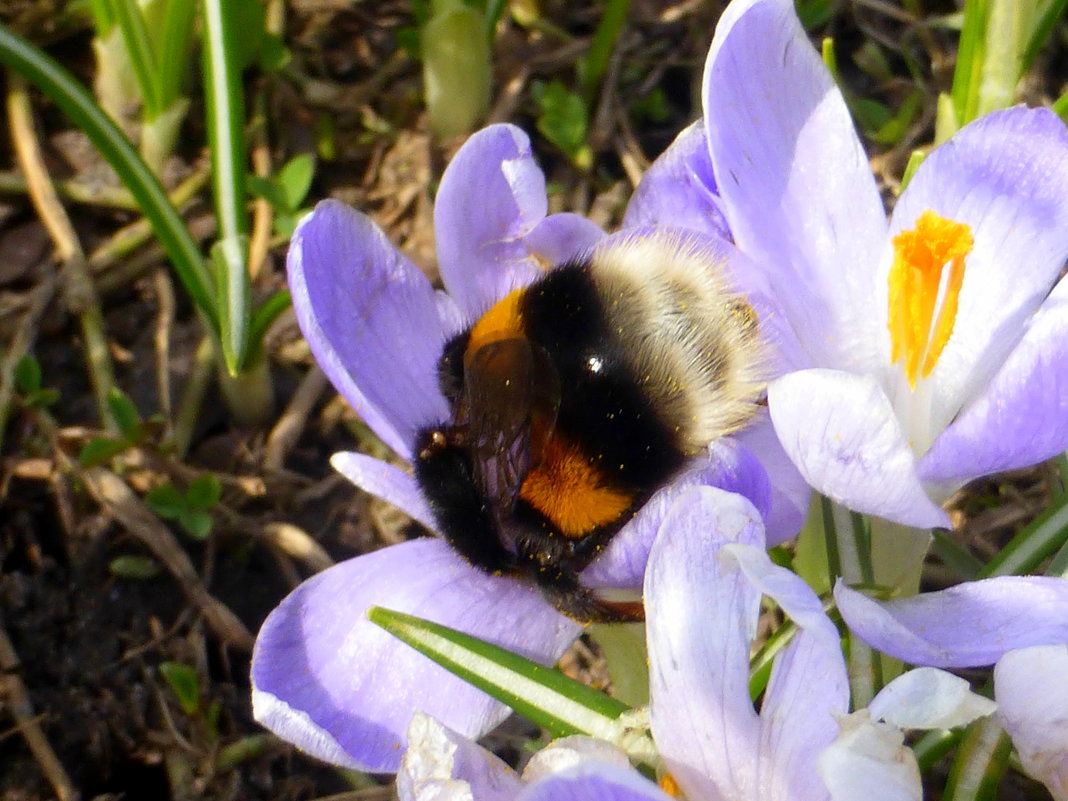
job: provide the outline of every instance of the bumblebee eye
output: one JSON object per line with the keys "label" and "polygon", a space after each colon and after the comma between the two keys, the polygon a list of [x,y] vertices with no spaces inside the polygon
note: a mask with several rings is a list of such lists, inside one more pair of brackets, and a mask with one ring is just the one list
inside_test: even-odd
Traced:
{"label": "bumblebee eye", "polygon": [[604,368],[604,363],[602,359],[596,355],[592,355],[587,360],[587,364],[588,370],[592,373],[597,374],[601,373]]}

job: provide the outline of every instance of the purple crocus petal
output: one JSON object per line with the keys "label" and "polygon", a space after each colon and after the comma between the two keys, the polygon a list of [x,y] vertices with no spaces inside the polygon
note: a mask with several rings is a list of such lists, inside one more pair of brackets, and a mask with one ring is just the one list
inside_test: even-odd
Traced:
{"label": "purple crocus petal", "polygon": [[544,778],[527,787],[518,797],[516,801],[671,801],[670,797],[656,785],[631,768],[625,768],[614,764],[590,761]]}
{"label": "purple crocus petal", "polygon": [[882,652],[911,664],[948,668],[992,665],[1008,651],[1029,646],[1068,642],[1068,580],[1059,578],[1006,576],[969,582],[941,591],[880,603],[851,589],[839,580],[834,590],[838,608],[850,629],[868,644]]}
{"label": "purple crocus petal", "polygon": [[817,364],[850,369],[872,368],[879,364],[875,323],[878,298],[873,276],[886,234],[886,218],[864,150],[857,136],[845,102],[797,18],[792,0],[746,0],[729,5],[717,27],[704,72],[704,119],[723,208],[736,245],[766,269],[803,344]]}
{"label": "purple crocus petal", "polygon": [[976,401],[967,406],[939,437],[920,461],[919,470],[923,480],[960,484],[979,476],[1036,464],[1068,449],[1068,281],[1062,280],[1031,322],[1022,339]]}
{"label": "purple crocus petal", "polygon": [[524,243],[531,255],[537,257],[546,268],[562,264],[584,253],[597,244],[606,235],[602,229],[586,217],[572,213],[559,213],[548,216],[536,225],[524,238]]}
{"label": "purple crocus petal", "polygon": [[890,225],[891,236],[913,227],[921,213],[929,209],[944,217],[970,225],[975,246],[966,259],[965,274],[952,334],[932,373],[932,420],[937,432],[987,382],[1024,333],[1026,324],[1048,293],[1068,256],[1068,134],[1063,122],[1049,110],[1018,107],[989,114],[964,128],[927,158],[896,205]]}
{"label": "purple crocus petal", "polygon": [[1026,772],[1047,786],[1055,799],[1068,799],[1068,688],[1064,682],[1068,672],[1068,645],[1058,644],[1028,648],[1010,652],[999,661],[994,672],[994,690],[1002,724],[1011,738]]}
{"label": "purple crocus petal", "polygon": [[720,207],[703,121],[698,121],[683,130],[674,141],[654,162],[645,173],[635,190],[628,205],[623,222],[623,228],[658,225],[666,225],[692,229],[710,235],[730,239],[730,232]]}
{"label": "purple crocus petal", "polygon": [[375,772],[396,771],[406,743],[405,732],[413,712],[423,711],[464,736],[480,736],[506,717],[509,710],[372,624],[364,615],[373,604],[421,617],[470,633],[547,664],[553,663],[580,631],[580,627],[551,608],[530,585],[486,575],[465,564],[445,542],[430,538],[403,543],[345,561],[305,581],[269,615],[258,635],[252,663],[253,703],[255,718],[284,739],[329,762]]}
{"label": "purple crocus petal", "polygon": [[401,766],[397,776],[397,791],[400,801],[416,801],[432,798],[442,801],[477,798],[481,801],[513,801],[521,790],[522,783],[518,775],[505,763],[494,754],[446,727],[432,717],[416,712],[407,730],[408,749],[401,761]]}
{"label": "purple crocus petal", "polygon": [[741,545],[725,545],[722,552],[734,559],[750,583],[764,595],[771,597],[802,630],[775,662],[761,711],[760,778],[761,798],[767,801],[781,801],[826,798],[817,770],[819,752],[834,740],[839,731],[836,717],[848,711],[849,695],[848,678],[837,629],[824,611],[822,602],[805,581],[790,571],[773,564],[764,549]]}
{"label": "purple crocus petal", "polygon": [[791,373],[771,383],[768,390],[769,409],[775,430],[787,454],[812,487],[850,509],[916,527],[949,526],[948,515],[928,498],[917,476],[913,454],[902,434],[889,400],[873,377],[823,369],[812,369]]}
{"label": "purple crocus petal", "polygon": [[731,493],[739,493],[753,503],[763,517],[768,511],[771,497],[767,477],[762,465],[748,449],[731,440],[720,440],[710,445],[706,455],[691,460],[691,465],[668,486],[656,493],[620,531],[605,550],[582,575],[582,583],[590,587],[641,588],[651,547],[669,512],[687,488],[698,486],[715,487]]}
{"label": "purple crocus petal", "polygon": [[653,735],[667,768],[689,798],[761,798],[752,761],[760,740],[760,723],[748,696],[749,651],[759,613],[760,595],[732,560],[719,558],[722,545],[733,542],[764,547],[762,524],[755,508],[741,496],[706,487],[694,487],[683,493],[666,518],[651,552],[645,582],[645,600],[650,671],[650,718]]}
{"label": "purple crocus petal", "polygon": [[319,365],[344,397],[383,441],[402,456],[408,456],[417,429],[446,416],[448,408],[436,385],[436,366],[444,339],[430,283],[424,275],[391,245],[383,233],[368,217],[335,200],[325,200],[301,222],[293,236],[287,263],[294,308],[302,331]]}
{"label": "purple crocus petal", "polygon": [[767,473],[772,493],[770,510],[765,516],[767,547],[778,545],[796,536],[800,530],[807,512],[812,490],[786,453],[776,435],[768,414],[762,411],[757,421],[735,436],[735,441],[749,449],[763,466]]}
{"label": "purple crocus petal", "polygon": [[444,172],[435,201],[434,216],[436,247],[442,281],[468,318],[472,319],[513,289],[530,283],[539,272],[538,264],[528,251],[523,239],[547,214],[547,200],[544,176],[534,161],[528,136],[513,125],[497,124],[476,132],[464,143]]}
{"label": "purple crocus petal", "polygon": [[331,466],[359,488],[388,502],[432,531],[437,531],[436,521],[414,477],[400,469],[381,460],[356,452],[341,452],[333,454],[330,460]]}

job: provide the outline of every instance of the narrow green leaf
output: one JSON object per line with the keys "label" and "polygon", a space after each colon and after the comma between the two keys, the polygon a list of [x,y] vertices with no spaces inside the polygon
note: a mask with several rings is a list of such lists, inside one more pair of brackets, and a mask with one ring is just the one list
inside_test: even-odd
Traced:
{"label": "narrow green leaf", "polygon": [[1018,575],[1032,572],[1046,559],[1068,543],[1068,496],[1062,496],[1056,502],[1022,530],[983,568],[978,577],[982,578],[1004,575]]}
{"label": "narrow green leaf", "polygon": [[151,224],[156,235],[171,260],[179,279],[192,300],[214,329],[217,325],[212,282],[198,248],[183,220],[157,179],[115,124],[95,102],[92,95],[64,68],[46,54],[0,24],[0,62],[21,74],[43,92],[83,131],[118,174]]}
{"label": "narrow green leaf", "polygon": [[579,81],[583,88],[585,99],[591,103],[595,97],[597,90],[608,64],[626,20],[630,5],[630,0],[608,0],[603,4],[604,11],[596,29],[588,54],[579,62],[578,69]]}
{"label": "narrow green leaf", "polygon": [[15,385],[19,392],[28,395],[35,393],[41,388],[42,374],[39,362],[33,354],[27,353],[20,358],[15,367],[14,374]]}
{"label": "narrow green leaf", "polygon": [[158,562],[147,556],[125,555],[117,557],[109,562],[108,568],[110,573],[118,577],[139,580],[148,580],[159,575],[162,569]]}
{"label": "narrow green leaf", "polygon": [[165,4],[163,18],[159,28],[158,45],[160,71],[159,84],[163,109],[169,108],[182,94],[182,88],[185,77],[189,71],[194,38],[194,26],[196,7],[196,0],[157,0]]}
{"label": "narrow green leaf", "polygon": [[251,311],[251,288],[246,266],[247,236],[237,236],[218,241],[212,248],[211,252],[216,274],[216,293],[219,300],[220,337],[224,358],[230,374],[236,376],[242,371],[248,354]]}
{"label": "narrow green leaf", "polygon": [[82,466],[88,468],[103,464],[129,448],[131,444],[124,439],[120,439],[105,437],[99,437],[91,440],[80,451],[78,459]]}
{"label": "narrow green leaf", "polygon": [[292,302],[290,290],[280,290],[267,298],[254,313],[250,323],[249,340],[257,347],[261,342],[267,330],[282,312],[289,308]]}
{"label": "narrow green leaf", "polygon": [[964,581],[974,580],[984,568],[983,562],[950,536],[948,532],[940,529],[933,529],[933,549],[945,565],[952,570]]}
{"label": "narrow green leaf", "polygon": [[203,0],[204,41],[204,85],[212,166],[212,180],[214,203],[219,225],[219,240],[212,250],[219,317],[221,346],[228,371],[234,376],[242,371],[248,351],[248,334],[251,305],[250,281],[247,270],[247,243],[248,223],[245,205],[247,169],[244,136],[244,98],[237,59],[240,55],[239,15],[234,13],[235,8],[224,9],[223,0]]}
{"label": "narrow green leaf", "polygon": [[163,662],[159,667],[160,672],[174,693],[181,707],[186,714],[193,715],[198,711],[200,704],[200,698],[199,681],[195,669],[191,666],[176,662]]}
{"label": "narrow green leaf", "polygon": [[113,386],[108,390],[107,403],[109,410],[123,436],[130,440],[136,439],[142,419],[137,407],[129,397],[118,387]]}
{"label": "narrow green leaf", "polygon": [[526,718],[550,731],[556,737],[584,734],[611,741],[619,735],[618,718],[629,709],[625,704],[564,676],[556,670],[452,629],[408,615],[373,606],[368,612],[369,619],[459,677],[504,703]]}
{"label": "narrow green leaf", "polygon": [[166,519],[178,519],[190,508],[186,498],[173,484],[167,483],[154,488],[146,494],[145,499],[146,503],[152,511],[160,517]]}
{"label": "narrow green leaf", "polygon": [[159,84],[160,72],[155,52],[140,8],[136,0],[110,0],[110,10],[122,33],[131,64],[142,93],[145,117],[151,120],[164,110]]}

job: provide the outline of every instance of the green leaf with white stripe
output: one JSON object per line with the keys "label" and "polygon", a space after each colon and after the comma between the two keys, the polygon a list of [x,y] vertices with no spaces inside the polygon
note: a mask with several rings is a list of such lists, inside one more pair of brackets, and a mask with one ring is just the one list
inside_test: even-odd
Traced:
{"label": "green leaf with white stripe", "polygon": [[558,737],[576,734],[583,734],[614,742],[627,749],[629,743],[620,743],[627,733],[619,717],[631,710],[626,704],[565,676],[554,668],[547,667],[495,645],[447,627],[412,616],[373,606],[367,613],[370,620],[462,679],[472,684]]}

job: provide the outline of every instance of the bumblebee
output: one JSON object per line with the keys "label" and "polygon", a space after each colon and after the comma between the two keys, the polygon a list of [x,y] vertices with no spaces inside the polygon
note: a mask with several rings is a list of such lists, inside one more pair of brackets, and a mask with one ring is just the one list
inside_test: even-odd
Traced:
{"label": "bumblebee", "polygon": [[578,576],[643,504],[713,440],[740,430],[752,419],[764,392],[758,320],[746,298],[729,290],[720,258],[695,236],[662,230],[611,237],[584,256],[552,268],[530,286],[512,291],[446,344],[439,362],[439,385],[450,406],[450,418],[417,434],[415,472],[444,538],[472,565],[488,573],[532,580],[558,610],[583,623],[642,619],[641,605],[609,602],[581,585]]}

